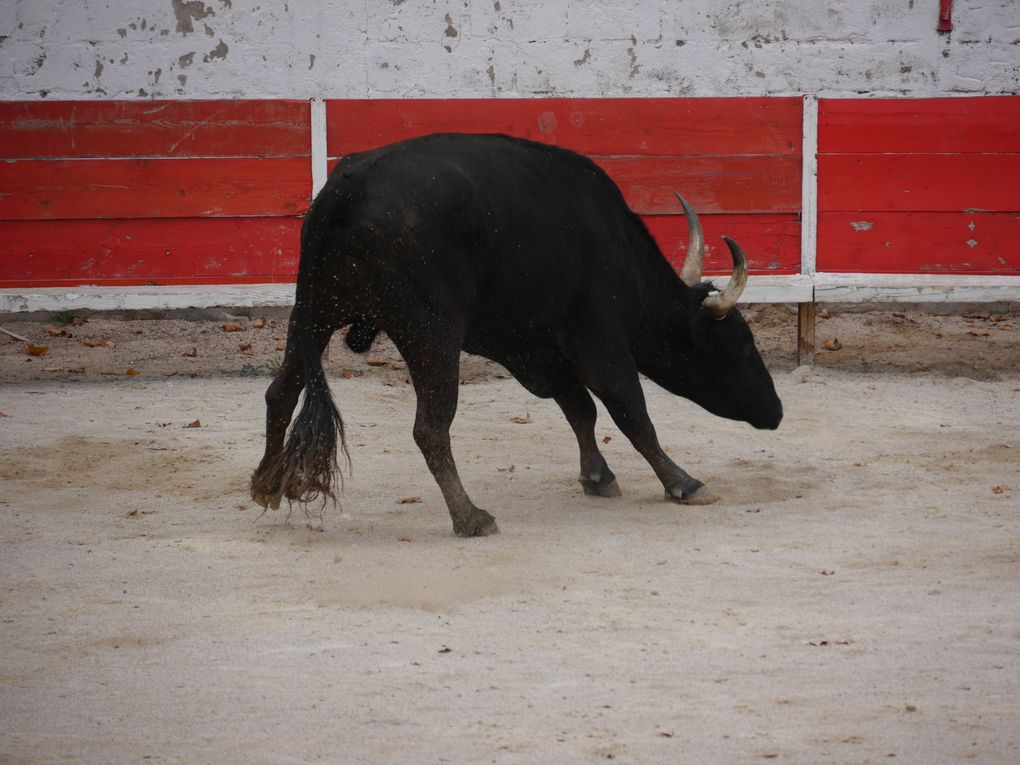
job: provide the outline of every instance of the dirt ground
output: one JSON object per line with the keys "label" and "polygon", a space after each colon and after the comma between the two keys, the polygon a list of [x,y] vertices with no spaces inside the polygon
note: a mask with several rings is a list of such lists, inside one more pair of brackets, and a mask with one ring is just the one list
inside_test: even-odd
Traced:
{"label": "dirt ground", "polygon": [[533,398],[488,361],[466,358],[453,444],[467,489],[500,523],[502,535],[481,539],[456,539],[437,488],[411,438],[414,397],[399,356],[385,341],[361,358],[334,341],[328,364],[336,397],[348,425],[353,466],[340,507],[307,516],[300,508],[264,513],[246,497],[247,480],[262,451],[263,392],[282,352],[283,314],[166,320],[91,318],[80,325],[0,317],[0,325],[48,349],[41,356],[0,335],[0,763],[757,763],[1017,763],[1020,752],[1020,314],[976,311],[940,316],[910,310],[836,313],[819,321],[817,366],[794,366],[795,314],[784,306],[748,310],[784,402],[786,419],[775,433],[717,419],[647,383],[648,406],[666,450],[723,499],[707,509],[667,504],[655,477],[601,410],[598,435],[625,496],[617,499],[586,498],[578,485],[576,444],[556,405]]}

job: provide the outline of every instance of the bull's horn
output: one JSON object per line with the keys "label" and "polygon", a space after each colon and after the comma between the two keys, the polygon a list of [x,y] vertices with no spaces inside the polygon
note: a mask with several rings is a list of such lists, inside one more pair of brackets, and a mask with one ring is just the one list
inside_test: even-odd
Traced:
{"label": "bull's horn", "polygon": [[713,318],[720,319],[726,316],[736,304],[746,285],[748,274],[746,256],[738,244],[727,236],[722,237],[731,251],[734,266],[732,276],[729,282],[720,294],[707,297],[703,302],[703,306]]}
{"label": "bull's horn", "polygon": [[684,197],[674,191],[684,211],[689,231],[689,241],[685,259],[681,274],[682,281],[689,286],[693,286],[699,283],[702,275],[704,258],[704,238],[702,228],[697,216]]}

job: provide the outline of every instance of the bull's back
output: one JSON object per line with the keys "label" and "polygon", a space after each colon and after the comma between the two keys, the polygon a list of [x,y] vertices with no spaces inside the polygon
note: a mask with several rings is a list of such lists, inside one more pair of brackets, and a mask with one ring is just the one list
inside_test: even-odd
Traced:
{"label": "bull's back", "polygon": [[327,218],[335,225],[358,228],[354,257],[366,260],[362,266],[379,274],[379,281],[402,281],[409,291],[424,291],[459,304],[476,321],[490,321],[519,328],[561,323],[567,315],[592,310],[591,306],[638,306],[641,281],[647,277],[649,254],[665,266],[645,229],[625,205],[618,189],[592,161],[568,151],[507,136],[439,134],[402,142],[345,158],[337,167],[309,218]]}

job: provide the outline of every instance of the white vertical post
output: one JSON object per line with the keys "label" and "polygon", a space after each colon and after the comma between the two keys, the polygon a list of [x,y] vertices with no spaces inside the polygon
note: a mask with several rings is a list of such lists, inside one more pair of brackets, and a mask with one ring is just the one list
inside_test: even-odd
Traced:
{"label": "white vertical post", "polygon": [[[814,95],[805,95],[803,102],[802,155],[801,274],[810,277],[815,276],[817,261],[817,245],[818,201],[817,193],[818,109],[818,98]],[[815,356],[816,328],[816,306],[813,296],[811,302],[803,302],[798,305],[798,336],[797,355],[799,364],[813,364]]]}
{"label": "white vertical post", "polygon": [[326,107],[324,99],[320,97],[313,97],[310,101],[311,155],[312,187],[312,199],[316,196],[325,184],[328,175]]}
{"label": "white vertical post", "polygon": [[818,149],[818,98],[814,95],[805,95],[803,103],[802,159],[801,273],[805,275],[815,275],[816,269],[818,209],[817,179],[818,165],[817,153]]}

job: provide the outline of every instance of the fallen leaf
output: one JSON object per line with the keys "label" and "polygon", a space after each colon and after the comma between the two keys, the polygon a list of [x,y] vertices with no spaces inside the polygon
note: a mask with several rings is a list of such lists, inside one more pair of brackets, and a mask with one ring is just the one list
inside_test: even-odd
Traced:
{"label": "fallen leaf", "polygon": [[379,367],[386,366],[390,363],[388,361],[379,359],[370,359],[366,360],[366,364],[373,367]]}
{"label": "fallen leaf", "polygon": [[65,328],[52,324],[45,324],[42,328],[44,332],[52,336],[70,336],[70,333]]}
{"label": "fallen leaf", "polygon": [[1005,484],[1001,484],[1003,485],[998,485],[992,488],[992,493],[997,495],[1005,493],[1010,487]]}
{"label": "fallen leaf", "polygon": [[987,332],[978,332],[971,330],[966,334],[976,337],[989,337],[991,333]]}
{"label": "fallen leaf", "polygon": [[239,351],[244,352],[251,351],[252,346],[252,342],[248,342],[239,344]]}
{"label": "fallen leaf", "polygon": [[240,323],[234,321],[223,323],[223,330],[227,332],[233,332],[242,331],[245,327]]}
{"label": "fallen leaf", "polygon": [[184,357],[188,357],[192,358],[197,356],[197,348],[193,347],[189,350],[180,353],[180,356]]}
{"label": "fallen leaf", "polygon": [[251,327],[257,329],[263,328],[266,324],[266,320],[262,318],[257,318],[251,322]]}
{"label": "fallen leaf", "polygon": [[423,501],[422,496],[412,496],[408,497],[402,498],[397,501],[397,504],[413,504],[422,503]]}
{"label": "fallen leaf", "polygon": [[523,417],[512,417],[510,421],[516,424],[532,424],[533,421],[529,414]]}
{"label": "fallen leaf", "polygon": [[117,344],[112,340],[108,338],[103,338],[99,341],[98,346],[104,348],[115,348]]}
{"label": "fallen leaf", "polygon": [[453,650],[448,647],[445,646],[439,650],[438,653],[443,654],[447,653],[451,653],[452,651]]}
{"label": "fallen leaf", "polygon": [[353,370],[344,368],[340,370],[340,375],[342,379],[350,379],[357,378],[363,376],[363,372],[359,370]]}
{"label": "fallen leaf", "polygon": [[907,704],[904,708],[906,712],[917,712],[919,708],[915,705],[911,704]]}
{"label": "fallen leaf", "polygon": [[516,469],[516,465],[512,464],[507,468],[497,468],[497,471],[503,473],[513,473]]}
{"label": "fallen leaf", "polygon": [[10,415],[4,412],[0,411],[0,418],[3,418],[10,417]]}
{"label": "fallen leaf", "polygon": [[87,318],[79,316],[74,316],[71,321],[72,326],[81,326],[89,320]]}
{"label": "fallen leaf", "polygon": [[100,341],[93,338],[87,338],[82,340],[82,344],[86,347],[93,348],[98,346]]}
{"label": "fallen leaf", "polygon": [[286,350],[286,343],[281,341],[277,345],[275,350],[282,351]]}
{"label": "fallen leaf", "polygon": [[827,319],[830,318],[830,312],[826,309],[821,309],[818,313],[818,317],[823,319]]}
{"label": "fallen leaf", "polygon": [[171,377],[175,376],[180,373],[179,372],[175,370],[176,371],[162,372],[161,374],[162,376],[167,377]]}
{"label": "fallen leaf", "polygon": [[823,569],[818,572],[823,576],[831,576],[835,574],[835,571],[831,570]]}
{"label": "fallen leaf", "polygon": [[388,365],[389,369],[396,371],[403,370],[405,367],[403,363],[397,362],[390,362]]}
{"label": "fallen leaf", "polygon": [[415,541],[413,537],[406,535],[399,537],[399,541],[411,543]]}
{"label": "fallen leaf", "polygon": [[603,437],[602,442],[603,444],[607,444],[611,442],[612,438],[611,436],[607,436]]}
{"label": "fallen leaf", "polygon": [[135,376],[141,374],[140,370],[133,368],[128,368],[125,373],[126,375],[131,376]]}
{"label": "fallen leaf", "polygon": [[182,427],[185,428],[200,428],[203,426],[198,418],[192,422]]}
{"label": "fallen leaf", "polygon": [[74,368],[70,368],[66,371],[73,374],[82,374],[86,371],[84,367],[76,367]]}
{"label": "fallen leaf", "polygon": [[836,338],[831,339],[824,342],[823,346],[826,350],[833,351],[839,351],[842,347],[842,343]]}
{"label": "fallen leaf", "polygon": [[25,347],[24,352],[29,355],[38,357],[47,354],[49,349],[48,346],[30,344]]}

